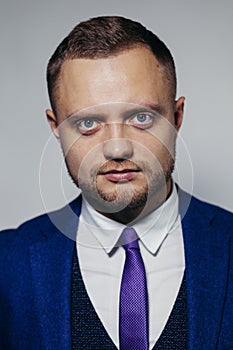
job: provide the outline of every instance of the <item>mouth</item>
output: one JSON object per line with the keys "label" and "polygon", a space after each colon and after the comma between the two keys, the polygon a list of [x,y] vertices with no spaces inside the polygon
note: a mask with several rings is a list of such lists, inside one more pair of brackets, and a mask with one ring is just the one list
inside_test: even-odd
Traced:
{"label": "mouth", "polygon": [[99,173],[99,175],[103,176],[108,180],[114,182],[127,182],[133,180],[136,176],[141,170],[137,169],[131,169],[128,168],[119,170],[115,169],[112,169],[105,171]]}

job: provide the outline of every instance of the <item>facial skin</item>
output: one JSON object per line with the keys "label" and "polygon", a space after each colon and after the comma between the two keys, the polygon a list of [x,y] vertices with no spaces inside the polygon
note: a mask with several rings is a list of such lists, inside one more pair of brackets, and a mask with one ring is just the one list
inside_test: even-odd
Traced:
{"label": "facial skin", "polygon": [[147,48],[140,47],[125,51],[115,56],[101,59],[76,59],[67,61],[63,64],[59,81],[58,96],[56,106],[57,116],[50,110],[46,111],[48,120],[55,135],[60,142],[65,157],[68,170],[74,182],[81,188],[83,195],[96,210],[117,221],[129,224],[152,211],[164,202],[171,190],[171,175],[174,166],[176,134],[182,124],[184,98],[180,97],[177,101],[173,101],[163,69],[154,56]]}

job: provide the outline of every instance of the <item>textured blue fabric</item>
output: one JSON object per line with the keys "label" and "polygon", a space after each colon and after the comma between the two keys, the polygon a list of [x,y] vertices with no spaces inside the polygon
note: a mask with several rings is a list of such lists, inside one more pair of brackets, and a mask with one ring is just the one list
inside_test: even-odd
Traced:
{"label": "textured blue fabric", "polygon": [[186,280],[185,273],[182,282],[176,301],[166,325],[153,350],[187,350],[187,310],[186,287]]}
{"label": "textured blue fabric", "polygon": [[[67,235],[75,237],[78,219],[75,223],[75,214],[71,221],[70,212],[64,208],[56,212],[41,216],[23,224],[16,230],[8,230],[0,233],[0,350],[45,350],[67,349],[71,348],[70,325],[70,291],[72,260],[74,241],[61,234],[53,222],[57,221],[58,226],[61,219],[66,229]],[[71,208],[79,215],[81,203],[81,197],[71,204]]]}
{"label": "textured blue fabric", "polygon": [[[22,225],[17,229],[0,232],[0,350],[42,350],[71,349],[71,337],[70,316],[72,256],[75,242],[63,235],[53,224],[50,219],[50,215],[43,215]],[[187,308],[188,335],[187,344],[188,350],[225,350],[233,347],[233,268],[232,263],[233,215],[224,210],[193,198],[182,222],[184,238],[186,266]],[[70,217],[65,208],[54,213],[55,217],[59,218],[69,237],[75,237],[78,221]],[[181,213],[184,207],[183,203],[189,201],[189,195],[179,190]],[[75,211],[79,212],[81,203],[80,197],[71,204]]]}
{"label": "textured blue fabric", "polygon": [[123,241],[123,245],[126,257],[122,276],[120,292],[120,301],[119,324],[120,346],[120,350],[126,350],[130,349],[139,350],[148,350],[149,346],[148,302],[148,295],[145,269],[139,246],[137,235],[134,229],[130,227],[126,227],[121,234],[121,241]]}
{"label": "textured blue fabric", "polygon": [[72,346],[72,350],[96,350],[100,349],[109,350],[116,350],[116,348],[112,341],[108,335],[97,314],[89,298],[82,278],[78,261],[77,256],[77,251],[75,246],[73,255],[71,293],[71,330]]}

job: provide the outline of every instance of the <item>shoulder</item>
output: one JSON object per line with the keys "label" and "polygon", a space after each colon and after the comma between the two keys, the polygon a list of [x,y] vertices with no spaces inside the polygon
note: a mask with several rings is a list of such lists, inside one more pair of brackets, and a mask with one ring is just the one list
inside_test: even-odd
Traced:
{"label": "shoulder", "polygon": [[45,239],[49,238],[51,236],[59,234],[59,231],[65,230],[68,225],[69,230],[71,220],[75,221],[74,225],[77,225],[78,217],[80,213],[81,207],[81,197],[79,196],[69,204],[58,210],[43,214],[39,216],[29,220],[21,224],[18,228],[12,229],[7,229],[0,232],[0,253],[4,250],[9,251],[9,249],[13,249],[17,246],[17,250],[23,249],[36,242]]}
{"label": "shoulder", "polygon": [[191,207],[194,211],[194,214],[200,216],[206,216],[217,222],[220,218],[222,223],[229,223],[233,224],[233,213],[216,205],[206,202],[197,198],[193,196],[191,202]]}
{"label": "shoulder", "polygon": [[180,203],[180,210],[182,217],[186,221],[191,221],[203,226],[208,224],[214,228],[218,228],[225,231],[226,230],[233,234],[233,213],[218,206],[207,202],[190,195],[190,194],[178,188],[179,199]]}
{"label": "shoulder", "polygon": [[41,235],[40,227],[45,225],[44,224],[44,223],[48,222],[48,217],[47,213],[27,221],[23,223],[17,228],[4,230],[0,232],[0,243],[1,251],[4,247],[7,251],[10,247],[17,245],[19,249],[22,245],[29,243],[28,244],[38,239]]}

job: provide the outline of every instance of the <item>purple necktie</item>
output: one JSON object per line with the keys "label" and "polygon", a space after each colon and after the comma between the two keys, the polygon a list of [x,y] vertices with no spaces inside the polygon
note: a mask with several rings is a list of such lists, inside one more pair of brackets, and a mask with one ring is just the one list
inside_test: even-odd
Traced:
{"label": "purple necktie", "polygon": [[149,346],[148,335],[148,299],[146,281],[146,277],[144,265],[140,251],[136,231],[132,228],[127,228],[123,230],[121,237],[121,241],[126,253],[125,263],[122,277],[120,295],[120,315],[119,320],[120,350],[148,350]]}

